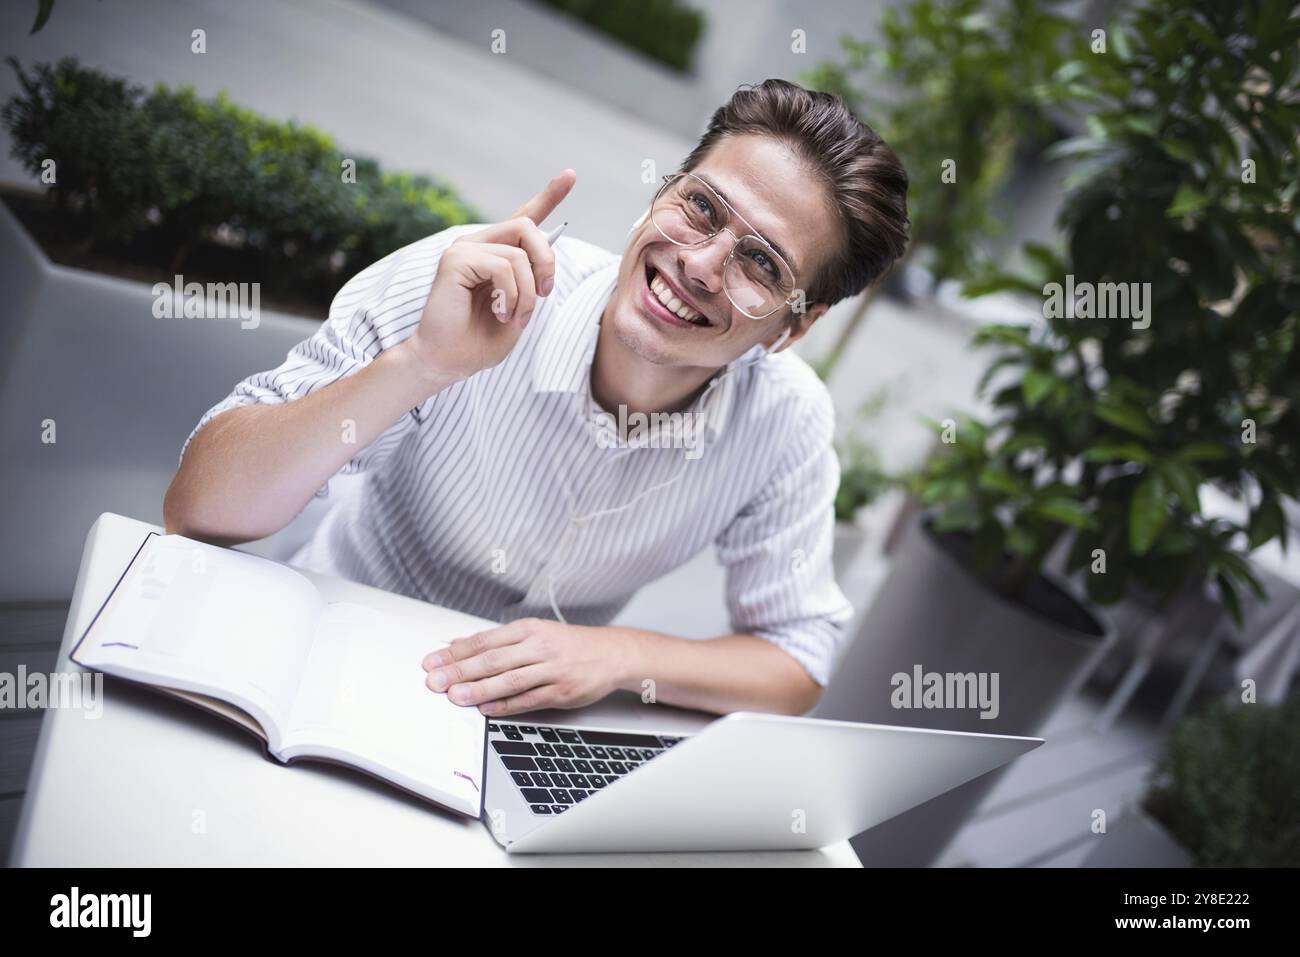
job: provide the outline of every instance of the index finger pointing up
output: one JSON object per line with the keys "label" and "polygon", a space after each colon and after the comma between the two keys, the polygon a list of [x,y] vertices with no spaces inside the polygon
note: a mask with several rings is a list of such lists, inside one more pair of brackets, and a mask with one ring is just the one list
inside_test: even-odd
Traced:
{"label": "index finger pointing up", "polygon": [[576,172],[571,169],[566,169],[556,176],[538,193],[512,213],[510,218],[527,217],[539,226],[566,197],[576,181]]}

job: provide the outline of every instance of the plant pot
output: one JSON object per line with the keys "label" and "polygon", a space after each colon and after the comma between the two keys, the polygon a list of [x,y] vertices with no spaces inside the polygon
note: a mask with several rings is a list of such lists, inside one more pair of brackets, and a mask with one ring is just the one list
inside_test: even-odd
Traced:
{"label": "plant pot", "polygon": [[[1076,691],[1098,656],[1104,654],[1114,637],[1106,621],[1046,576],[1035,583],[1039,591],[1053,595],[1077,626],[1067,625],[1008,600],[987,588],[930,532],[928,515],[913,518],[894,558],[890,573],[837,668],[836,676],[812,714],[817,717],[871,723],[986,733],[1036,735],[1061,701]],[[1001,776],[1003,768],[971,781],[877,826],[852,840],[856,851],[867,866],[925,866],[932,863]],[[894,707],[895,675],[912,676],[919,665],[923,672],[974,674],[997,677],[997,711],[975,707]]]}
{"label": "plant pot", "polygon": [[1079,866],[1091,868],[1132,868],[1136,867],[1177,868],[1191,867],[1195,863],[1192,854],[1157,821],[1139,807],[1123,814],[1118,822],[1104,834],[1095,835],[1097,845]]}

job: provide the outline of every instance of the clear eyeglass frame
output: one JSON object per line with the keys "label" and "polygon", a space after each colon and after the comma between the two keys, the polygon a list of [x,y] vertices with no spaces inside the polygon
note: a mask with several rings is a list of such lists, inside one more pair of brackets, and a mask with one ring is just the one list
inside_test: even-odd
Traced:
{"label": "clear eyeglass frame", "polygon": [[[757,320],[765,318],[800,300],[800,291],[794,281],[794,272],[787,262],[756,229],[704,180],[690,172],[681,172],[662,176],[663,181],[652,202],[650,218],[657,231],[668,241],[685,248],[699,247],[710,243],[723,231],[730,233],[734,241],[722,268],[724,292],[734,307],[749,318]],[[772,257],[791,278],[791,293],[766,312],[755,314],[737,302],[726,282],[727,272],[742,241],[751,237],[761,244],[766,254]],[[691,243],[682,242],[669,235],[655,217],[655,212],[669,187],[684,177],[689,178],[718,203],[718,208],[725,209],[727,216],[726,222],[716,228],[714,232],[699,240]],[[734,219],[740,221],[748,231],[739,234],[729,226]]]}

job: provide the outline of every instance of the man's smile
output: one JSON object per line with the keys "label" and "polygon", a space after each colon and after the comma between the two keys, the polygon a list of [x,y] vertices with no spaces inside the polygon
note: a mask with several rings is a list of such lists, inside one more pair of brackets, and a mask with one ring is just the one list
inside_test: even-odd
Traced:
{"label": "man's smile", "polygon": [[707,328],[715,325],[696,302],[688,297],[666,275],[654,266],[647,263],[644,273],[645,281],[641,296],[645,310],[664,323],[681,328]]}

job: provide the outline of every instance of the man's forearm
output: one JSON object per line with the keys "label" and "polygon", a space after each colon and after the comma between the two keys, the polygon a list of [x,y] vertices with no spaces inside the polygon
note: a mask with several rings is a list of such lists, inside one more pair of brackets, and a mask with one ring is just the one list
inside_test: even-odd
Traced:
{"label": "man's forearm", "polygon": [[456,380],[430,374],[404,342],[385,351],[360,371],[293,402],[239,407],[215,416],[192,440],[164,501],[165,530],[224,544],[255,540],[275,533],[290,522],[329,478],[411,409]]}
{"label": "man's forearm", "polygon": [[610,628],[625,650],[618,687],[643,695],[650,689],[644,682],[651,681],[655,701],[720,714],[743,710],[801,715],[811,709],[820,697],[822,687],[789,655],[770,642],[753,634],[734,634],[706,640],[684,639],[637,629]]}

